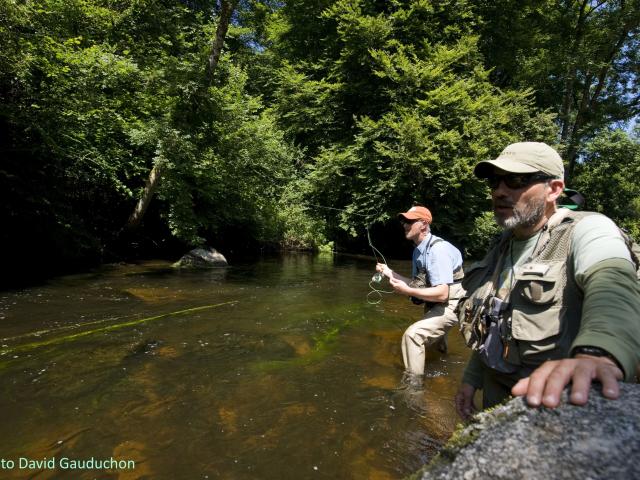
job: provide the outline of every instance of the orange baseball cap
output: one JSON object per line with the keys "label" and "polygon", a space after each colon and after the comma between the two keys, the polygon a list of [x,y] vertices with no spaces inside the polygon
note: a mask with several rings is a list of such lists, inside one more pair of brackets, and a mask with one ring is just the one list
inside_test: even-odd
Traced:
{"label": "orange baseball cap", "polygon": [[399,213],[397,217],[402,217],[409,220],[423,220],[430,224],[432,223],[432,215],[430,211],[426,207],[420,206],[415,206],[410,208],[407,212]]}

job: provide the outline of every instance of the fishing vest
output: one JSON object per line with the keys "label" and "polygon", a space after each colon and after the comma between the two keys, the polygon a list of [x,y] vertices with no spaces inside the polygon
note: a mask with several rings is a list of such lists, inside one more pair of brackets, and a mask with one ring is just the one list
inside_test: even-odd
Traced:
{"label": "fishing vest", "polygon": [[[503,314],[504,321],[499,331],[503,359],[511,366],[534,368],[545,361],[565,358],[569,355],[571,345],[578,332],[582,315],[583,293],[575,282],[572,262],[567,261],[570,255],[572,234],[577,222],[593,212],[576,212],[566,209],[559,209],[544,226],[534,250],[524,263],[514,269],[514,284],[506,309]],[[467,269],[463,285],[469,295],[461,299],[457,310],[460,322],[460,328],[467,345],[478,351],[486,341],[488,332],[484,330],[482,315],[488,307],[487,299],[495,295],[495,280],[497,276],[495,269],[502,268],[504,257],[508,250],[511,237],[510,232],[505,232],[495,244],[483,260],[472,265]]]}
{"label": "fishing vest", "polygon": [[[413,288],[428,288],[433,286],[428,277],[428,272],[424,266],[427,262],[423,261],[423,266],[418,268],[416,274],[409,283],[408,285]],[[457,283],[461,281],[464,277],[464,272],[462,266],[461,266],[452,272],[454,282]],[[422,300],[415,297],[409,297],[414,304],[419,305],[425,303],[425,309],[427,309],[436,304],[435,303]],[[426,258],[426,253],[430,251],[433,245],[445,241],[432,235],[432,239],[425,250],[424,255]]]}

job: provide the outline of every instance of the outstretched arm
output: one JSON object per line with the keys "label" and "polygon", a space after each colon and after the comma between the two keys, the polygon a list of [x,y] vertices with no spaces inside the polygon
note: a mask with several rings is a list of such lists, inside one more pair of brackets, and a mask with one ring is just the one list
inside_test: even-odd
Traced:
{"label": "outstretched arm", "polygon": [[442,303],[447,301],[449,297],[449,285],[445,284],[438,285],[431,287],[421,287],[423,288],[410,287],[405,281],[394,278],[390,278],[390,283],[396,292],[405,295],[418,298],[425,301],[438,303]]}
{"label": "outstretched arm", "polygon": [[377,271],[388,277],[390,284],[397,293],[415,297],[426,301],[439,303],[446,302],[449,297],[449,286],[446,284],[439,285],[432,287],[415,288],[409,286],[410,279],[399,274],[393,271],[385,264],[378,263],[376,266]]}
{"label": "outstretched arm", "polygon": [[618,381],[625,379],[632,381],[640,353],[640,289],[632,264],[625,259],[608,259],[595,264],[584,273],[576,277],[584,292],[583,313],[579,332],[573,343],[573,348],[584,346],[595,347],[612,355],[616,361],[608,357],[579,354],[572,358],[545,362],[528,377],[520,380],[511,390],[514,396],[526,396],[527,402],[533,406],[542,405],[553,408],[559,404],[561,392],[567,384],[572,383],[570,402],[581,406],[587,402],[591,384],[595,381],[602,383],[604,397],[615,399],[620,395]]}

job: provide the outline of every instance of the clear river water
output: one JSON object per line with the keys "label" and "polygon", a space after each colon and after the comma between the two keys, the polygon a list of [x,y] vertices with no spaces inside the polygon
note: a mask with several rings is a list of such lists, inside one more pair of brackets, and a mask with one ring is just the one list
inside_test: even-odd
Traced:
{"label": "clear river water", "polygon": [[[433,457],[458,424],[452,401],[468,354],[457,331],[449,333],[449,354],[428,352],[423,411],[409,405],[400,384],[403,370],[399,341],[405,328],[420,315],[422,309],[397,294],[367,296],[375,264],[374,258],[333,255],[288,254],[225,268],[186,271],[173,269],[167,261],[107,266],[90,273],[57,278],[37,287],[0,293],[0,478],[59,479],[401,479],[413,473]],[[410,262],[390,262],[391,268],[409,274]]]}

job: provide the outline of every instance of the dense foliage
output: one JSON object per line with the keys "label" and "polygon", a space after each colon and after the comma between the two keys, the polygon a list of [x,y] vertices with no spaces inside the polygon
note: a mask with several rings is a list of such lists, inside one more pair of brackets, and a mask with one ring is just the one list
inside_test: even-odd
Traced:
{"label": "dense foliage", "polygon": [[[278,230],[277,203],[290,176],[296,151],[275,125],[273,117],[258,98],[246,93],[246,73],[227,58],[220,63],[211,86],[206,76],[207,52],[216,20],[212,10],[165,1],[145,0],[122,2],[71,0],[39,0],[27,3],[3,1],[1,75],[3,139],[2,152],[3,233],[9,261],[20,263],[27,259],[58,267],[74,261],[98,261],[126,254],[142,255],[176,239],[188,244],[202,243],[206,235],[214,242],[229,244],[239,240],[277,243],[282,233]],[[130,232],[125,226],[152,166],[161,165],[163,181],[155,204],[138,232]],[[30,257],[16,257],[15,251],[27,248]]]}
{"label": "dense foliage", "polygon": [[587,141],[615,122],[625,122],[637,116],[640,111],[640,95],[637,78],[640,65],[640,0],[493,0],[473,2],[476,14],[482,18],[481,35],[482,51],[489,66],[493,67],[492,80],[501,87],[534,88],[537,106],[551,108],[557,113],[562,153],[571,176]]}
{"label": "dense foliage", "polygon": [[579,191],[588,192],[586,208],[604,213],[615,221],[619,226],[625,228],[635,239],[640,239],[640,184],[638,180],[640,176],[640,143],[637,136],[631,139],[625,132],[619,130],[611,132],[604,131],[585,146],[585,157],[583,162],[578,165],[577,174],[574,185]]}
{"label": "dense foliage", "polygon": [[[415,201],[431,206],[435,216],[434,228],[475,254],[494,230],[487,209],[487,190],[471,173],[475,162],[497,154],[508,142],[526,139],[555,143],[564,153],[572,174],[569,184],[583,191],[591,208],[606,212],[636,235],[640,234],[637,179],[639,136],[616,129],[638,114],[638,31],[640,11],[637,1],[388,0],[213,1],[129,0],[0,0],[0,182],[5,272],[30,272],[27,259],[44,270],[134,256],[147,256],[209,242],[233,255],[265,247],[317,248],[328,244],[347,249],[366,245],[365,227],[373,225],[381,235],[390,232],[395,214]],[[209,67],[216,35],[225,32],[223,53],[213,72]],[[138,226],[130,221],[140,198],[150,200]],[[219,28],[224,7],[233,11],[229,30]]]}

